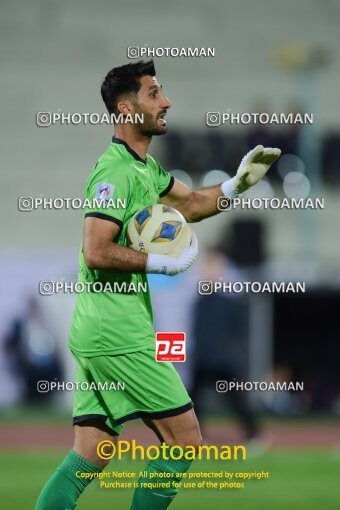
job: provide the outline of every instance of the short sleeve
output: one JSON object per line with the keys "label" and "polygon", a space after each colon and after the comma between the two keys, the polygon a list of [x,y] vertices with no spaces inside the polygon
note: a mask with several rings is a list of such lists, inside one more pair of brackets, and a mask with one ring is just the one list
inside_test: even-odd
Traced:
{"label": "short sleeve", "polygon": [[86,191],[85,208],[85,217],[95,217],[114,222],[121,228],[122,228],[126,215],[128,204],[130,200],[131,190],[131,186],[129,178],[126,174],[120,175],[115,172],[110,172],[104,169],[100,170],[94,169],[95,174],[88,180]]}
{"label": "short sleeve", "polygon": [[168,172],[163,169],[161,165],[157,162],[158,168],[158,192],[160,197],[166,195],[170,191],[173,186],[174,182],[174,177]]}

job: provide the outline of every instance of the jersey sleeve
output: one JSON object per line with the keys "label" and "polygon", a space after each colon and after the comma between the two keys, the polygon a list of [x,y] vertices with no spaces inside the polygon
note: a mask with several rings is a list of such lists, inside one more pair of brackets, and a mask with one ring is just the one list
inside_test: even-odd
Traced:
{"label": "jersey sleeve", "polygon": [[114,222],[121,228],[125,220],[127,207],[131,197],[132,187],[128,175],[124,174],[119,175],[118,172],[108,172],[105,168],[97,170],[96,168],[93,175],[88,181],[86,189],[85,212],[85,217],[94,217]]}
{"label": "jersey sleeve", "polygon": [[170,191],[173,186],[174,182],[174,177],[168,172],[163,169],[161,165],[157,161],[158,171],[158,182],[157,186],[158,188],[158,192],[160,197],[166,195]]}

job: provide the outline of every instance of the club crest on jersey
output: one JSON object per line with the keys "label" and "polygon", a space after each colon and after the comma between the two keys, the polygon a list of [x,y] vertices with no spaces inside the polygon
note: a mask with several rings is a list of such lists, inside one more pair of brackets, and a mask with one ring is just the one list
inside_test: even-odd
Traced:
{"label": "club crest on jersey", "polygon": [[116,187],[112,184],[106,183],[98,183],[97,187],[96,198],[98,200],[103,200],[107,202],[111,199],[112,199],[115,188]]}

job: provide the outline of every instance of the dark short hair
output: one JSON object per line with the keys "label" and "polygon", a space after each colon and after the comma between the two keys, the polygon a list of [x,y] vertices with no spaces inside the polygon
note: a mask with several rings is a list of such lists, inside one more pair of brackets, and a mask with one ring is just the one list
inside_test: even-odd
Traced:
{"label": "dark short hair", "polygon": [[155,77],[156,73],[153,60],[145,61],[141,60],[135,63],[131,63],[118,67],[114,68],[108,72],[101,86],[101,95],[109,113],[113,113],[117,114],[117,103],[120,96],[132,94],[137,94],[141,87],[140,78],[147,75]]}

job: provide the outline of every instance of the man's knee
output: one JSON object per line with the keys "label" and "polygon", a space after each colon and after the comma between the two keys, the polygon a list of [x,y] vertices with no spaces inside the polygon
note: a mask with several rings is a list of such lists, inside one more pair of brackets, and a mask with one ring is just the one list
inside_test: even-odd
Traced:
{"label": "man's knee", "polygon": [[199,426],[197,421],[189,421],[186,425],[180,428],[171,428],[165,431],[163,435],[164,439],[167,444],[180,446],[184,448],[188,446],[192,446],[196,448],[202,445],[202,438]]}
{"label": "man's knee", "polygon": [[107,428],[103,428],[100,424],[87,422],[80,425],[76,425],[74,428],[75,432],[74,451],[78,454],[101,468],[105,468],[110,461],[112,452],[118,438],[111,433]]}
{"label": "man's knee", "polygon": [[165,440],[167,444],[180,446],[183,448],[190,446],[197,448],[202,445],[202,437],[199,429],[195,430],[191,430],[183,431],[179,433],[175,434],[168,434],[168,436]]}

